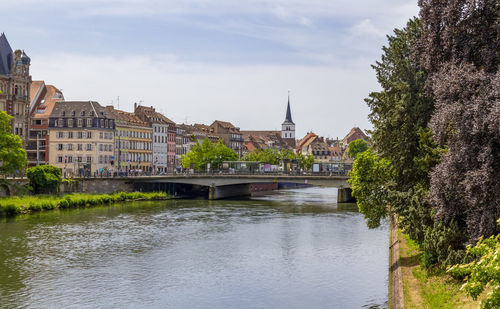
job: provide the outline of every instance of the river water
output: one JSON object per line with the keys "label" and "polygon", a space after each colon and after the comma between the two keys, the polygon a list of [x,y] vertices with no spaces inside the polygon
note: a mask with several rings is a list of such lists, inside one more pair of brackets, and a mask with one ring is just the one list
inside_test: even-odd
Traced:
{"label": "river water", "polygon": [[336,203],[336,189],[321,188],[278,191],[244,200],[179,200],[122,204],[104,207],[47,212],[0,221],[0,308],[312,308],[387,308],[388,288],[388,223],[375,230],[367,230],[362,216],[350,206],[338,207]]}

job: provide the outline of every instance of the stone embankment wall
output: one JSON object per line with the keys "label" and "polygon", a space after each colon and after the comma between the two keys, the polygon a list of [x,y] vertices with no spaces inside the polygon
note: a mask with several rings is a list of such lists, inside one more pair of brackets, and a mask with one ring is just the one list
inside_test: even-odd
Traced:
{"label": "stone embankment wall", "polygon": [[76,179],[68,183],[61,183],[60,193],[66,193],[79,192],[93,194],[108,194],[116,192],[133,192],[134,190],[133,184],[128,180],[124,179],[102,178],[94,178],[90,179]]}

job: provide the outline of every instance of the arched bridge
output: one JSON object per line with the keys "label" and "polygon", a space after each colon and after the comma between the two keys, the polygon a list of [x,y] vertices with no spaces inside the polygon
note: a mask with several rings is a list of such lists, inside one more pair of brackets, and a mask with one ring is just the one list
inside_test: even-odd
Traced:
{"label": "arched bridge", "polygon": [[[143,191],[156,190],[165,190],[166,185],[187,185],[193,188],[205,188],[208,192],[209,199],[218,199],[251,194],[253,188],[257,188],[261,185],[270,184],[275,184],[276,188],[280,188],[295,187],[309,185],[325,187],[332,187],[349,190],[348,176],[342,175],[302,175],[272,174],[255,174],[249,175],[227,174],[187,174],[185,175],[176,175],[133,177],[128,178],[133,182],[135,188]],[[343,201],[342,194],[339,189],[339,201]]]}

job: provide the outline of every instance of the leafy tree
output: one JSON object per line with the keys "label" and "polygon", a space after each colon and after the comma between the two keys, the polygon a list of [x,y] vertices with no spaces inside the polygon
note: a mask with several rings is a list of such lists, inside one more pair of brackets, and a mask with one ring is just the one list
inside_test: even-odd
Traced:
{"label": "leafy tree", "polygon": [[205,138],[200,145],[199,141],[192,147],[191,151],[186,154],[182,156],[182,163],[184,168],[192,168],[197,171],[205,170],[209,163],[216,168],[220,168],[223,161],[232,161],[237,160],[238,156],[233,150],[224,145],[220,139],[216,145],[215,145],[206,138]]}
{"label": "leafy tree", "polygon": [[274,165],[278,165],[282,160],[293,160],[298,158],[293,151],[289,149],[283,149],[279,150],[275,149],[268,149],[263,150],[257,149],[247,154],[245,158],[246,161],[256,161],[270,164]]}
{"label": "leafy tree", "polygon": [[308,154],[304,156],[300,151],[297,155],[298,163],[299,163],[299,167],[304,170],[309,170],[312,168],[314,161],[314,157],[312,154]]}
{"label": "leafy tree", "polygon": [[394,29],[394,35],[388,37],[388,46],[384,46],[382,58],[373,67],[382,90],[378,92],[371,92],[366,101],[371,110],[369,118],[374,127],[371,135],[374,149],[379,157],[390,162],[393,177],[384,186],[386,200],[399,217],[401,226],[415,240],[420,243],[424,242],[426,228],[433,225],[432,208],[426,200],[429,183],[429,171],[436,162],[435,144],[429,141],[429,136],[433,134],[427,129],[434,107],[434,102],[432,97],[426,94],[426,83],[428,76],[418,58],[413,55],[415,46],[423,32],[422,24],[418,18],[410,19],[404,29]]}
{"label": "leafy tree", "polygon": [[[448,269],[449,273],[456,277],[465,278],[465,283],[462,287],[466,292],[470,296],[475,300],[487,287],[491,290],[488,294],[485,299],[481,301],[481,308],[491,309],[500,307],[500,234],[484,239],[480,237],[475,247],[467,246],[467,253],[477,259],[468,264],[456,265]],[[497,224],[500,224],[500,220],[497,220]]]}
{"label": "leafy tree", "polygon": [[357,155],[358,154],[367,150],[369,147],[367,142],[361,139],[359,139],[352,141],[348,146],[348,156],[355,159]]}
{"label": "leafy tree", "polygon": [[[436,209],[437,219],[446,225],[455,221],[473,243],[483,235],[487,237],[500,232],[495,220],[500,218],[500,106],[500,72],[495,74],[487,73],[483,70],[478,70],[471,65],[463,64],[459,66],[452,65],[447,69],[436,75],[438,80],[434,86],[434,91],[436,98],[436,111],[431,122],[431,127],[435,133],[436,139],[447,146],[448,152],[443,155],[441,163],[437,165],[432,173],[431,188],[431,200]],[[456,249],[463,248],[463,244]]]}
{"label": "leafy tree", "polygon": [[11,133],[10,121],[12,117],[8,115],[3,111],[0,111],[0,174],[6,175],[14,173],[25,168],[27,164],[27,160],[26,153],[22,145],[22,141],[18,136]]}
{"label": "leafy tree", "polygon": [[389,161],[379,157],[370,149],[358,154],[356,159],[353,164],[353,168],[349,173],[350,178],[348,181],[351,187],[353,195],[356,199],[359,210],[365,216],[368,228],[377,228],[380,224],[380,220],[387,216],[388,196],[388,192],[386,189],[387,184],[393,177],[393,171]]}
{"label": "leafy tree", "polygon": [[466,243],[474,243],[482,234],[486,237],[498,233],[499,229],[494,221],[500,217],[500,182],[500,130],[499,79],[500,51],[500,2],[496,0],[472,1],[463,0],[453,1],[419,0],[420,14],[425,29],[418,43],[418,57],[423,60],[426,70],[431,74],[427,89],[436,98],[435,111],[430,122],[430,127],[434,132],[436,141],[449,149],[442,156],[442,160],[434,169],[431,175],[430,199],[436,208],[436,223],[449,227],[456,225],[459,231],[465,235],[465,241],[452,244],[452,249],[457,250],[463,249]]}
{"label": "leafy tree", "polygon": [[29,180],[30,185],[35,193],[55,193],[59,191],[59,187],[61,180],[61,173],[60,169],[54,166],[50,165],[39,165],[27,169],[27,176]]}

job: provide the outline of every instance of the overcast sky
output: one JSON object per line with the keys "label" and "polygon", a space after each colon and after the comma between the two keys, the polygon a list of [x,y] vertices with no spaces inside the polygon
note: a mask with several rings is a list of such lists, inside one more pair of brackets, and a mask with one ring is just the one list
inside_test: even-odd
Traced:
{"label": "overcast sky", "polygon": [[155,108],[177,123],[211,123],[215,119],[229,121],[243,130],[279,129],[285,117],[287,94],[291,90],[292,117],[296,125],[297,137],[302,137],[309,131],[328,137],[344,137],[354,125],[366,130],[371,127],[367,117],[369,110],[363,100],[370,92],[379,89],[371,64],[380,58],[382,46],[386,44],[386,35],[403,26],[410,17],[418,15],[417,0],[151,0],[16,0],[3,3],[0,31],[5,33],[13,49],[23,49],[31,58],[31,74],[34,80],[43,80],[63,90],[66,100],[95,100],[104,105],[113,104],[124,110],[132,112],[134,101]]}

